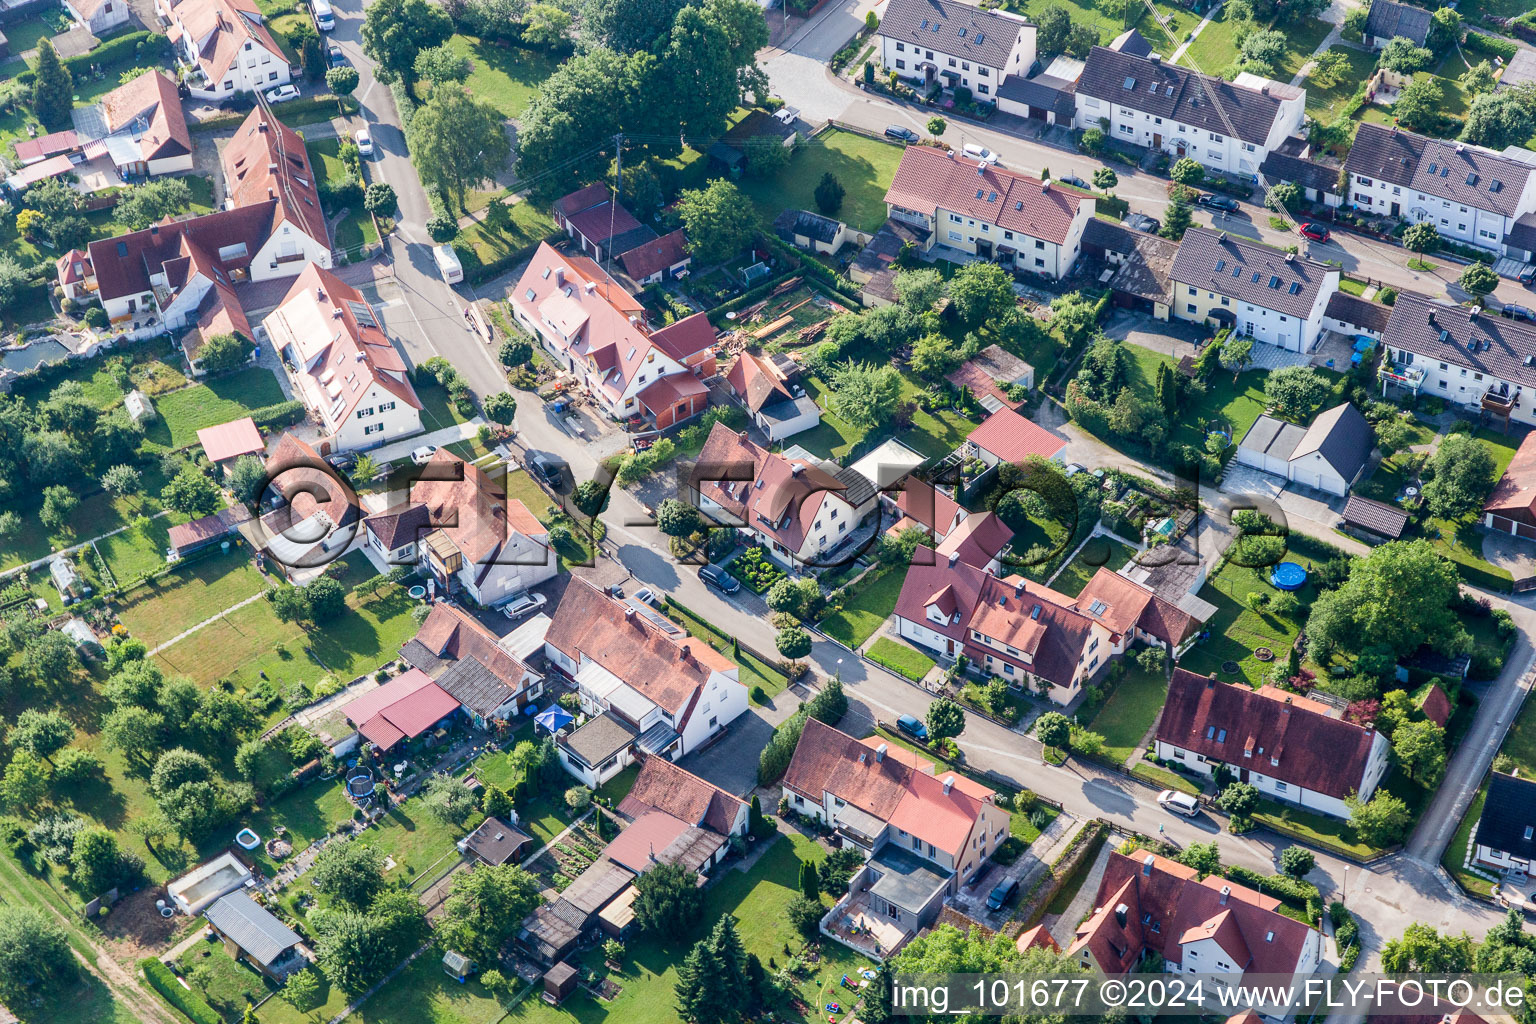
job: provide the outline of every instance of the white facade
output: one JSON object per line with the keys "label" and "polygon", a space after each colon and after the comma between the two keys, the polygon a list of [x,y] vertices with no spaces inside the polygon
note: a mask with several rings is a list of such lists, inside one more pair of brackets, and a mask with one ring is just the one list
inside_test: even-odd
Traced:
{"label": "white facade", "polygon": [[[1350,818],[1350,812],[1343,799],[1326,795],[1262,773],[1254,762],[1250,764],[1235,763],[1228,766],[1241,780],[1253,784],[1262,795],[1306,809],[1343,819]],[[1374,734],[1370,751],[1356,792],[1361,800],[1369,800],[1389,766],[1390,742],[1379,732]],[[1213,776],[1217,762],[1158,738],[1155,753],[1161,759],[1172,760],[1203,776]]]}
{"label": "white facade", "polygon": [[122,25],[127,24],[130,19],[130,10],[126,0],[99,0],[94,6],[90,3],[79,0],[64,0],[63,6],[70,16],[77,22],[86,26],[93,35],[101,36]]}
{"label": "white facade", "polygon": [[[768,532],[753,524],[738,524],[751,544],[761,545],[767,553],[777,561],[791,566],[794,562],[814,562],[825,553],[836,549],[859,524],[861,513],[835,492],[824,492],[811,526],[798,549],[792,550],[778,539],[778,534]],[[732,523],[737,519],[732,513],[707,496],[700,493],[697,506],[706,517],[718,523]]]}
{"label": "white facade", "polygon": [[1176,318],[1199,323],[1211,318],[1219,311],[1225,311],[1235,318],[1234,329],[1239,333],[1293,352],[1306,353],[1313,351],[1321,336],[1324,326],[1324,316],[1329,300],[1338,288],[1339,270],[1327,271],[1314,299],[1312,307],[1305,319],[1212,290],[1208,281],[1197,285],[1174,281],[1172,307]]}
{"label": "white facade", "polygon": [[[1451,362],[1434,359],[1388,346],[1383,354],[1385,362],[1425,374],[1419,393],[1437,396],[1446,401],[1458,404],[1480,413],[1483,396],[1490,390],[1516,396],[1523,394],[1524,384],[1505,380],[1492,373]],[[1536,404],[1528,396],[1525,401],[1518,401],[1510,407],[1509,418],[1514,423],[1536,426]]]}
{"label": "white facade", "polygon": [[250,280],[254,282],[294,276],[300,273],[309,262],[327,269],[332,267],[332,255],[327,239],[314,239],[298,225],[284,219],[272,235],[263,242],[249,266]]}
{"label": "white facade", "polygon": [[488,606],[495,606],[506,602],[535,586],[552,578],[558,573],[557,554],[549,544],[547,534],[531,537],[511,531],[505,548],[495,556],[491,565],[465,564],[457,575],[465,590],[475,602]]}
{"label": "white facade", "polygon": [[[877,51],[881,67],[888,72],[894,70],[901,78],[925,81],[935,78],[947,85],[957,85],[971,89],[976,98],[983,101],[995,99],[998,88],[1007,74],[1025,75],[1034,62],[1036,53],[1036,26],[1021,22],[1004,67],[982,64],[967,56],[957,56],[911,42],[879,35]],[[930,74],[923,65],[932,65],[934,69]]]}
{"label": "white facade", "polygon": [[338,451],[373,448],[423,431],[419,411],[376,382],[370,384],[364,396],[351,412],[336,413],[335,405],[311,408],[333,436],[333,450]]}
{"label": "white facade", "polygon": [[1504,251],[1503,240],[1519,217],[1536,210],[1536,174],[1529,175],[1513,213],[1507,215],[1477,207],[1461,200],[1444,198],[1431,193],[1359,174],[1350,174],[1348,204],[1373,214],[1402,219],[1412,223],[1427,221],[1434,224],[1441,237],[1499,253]]}
{"label": "white facade", "polygon": [[[247,92],[263,92],[291,82],[291,69],[286,58],[274,42],[270,48],[262,36],[270,33],[251,31],[248,25],[262,23],[264,18],[253,8],[247,9],[215,0],[155,0],[156,14],[179,35],[178,58],[202,73],[186,81],[193,98],[218,100]],[[229,46],[238,47],[226,68],[220,51]],[[249,24],[244,26],[229,24],[235,19],[243,19]],[[205,27],[197,36],[189,24]]]}

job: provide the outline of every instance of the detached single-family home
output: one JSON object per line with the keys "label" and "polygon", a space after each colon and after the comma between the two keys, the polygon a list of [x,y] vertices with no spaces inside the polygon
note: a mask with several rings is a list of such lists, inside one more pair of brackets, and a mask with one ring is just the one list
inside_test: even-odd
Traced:
{"label": "detached single-family home", "polygon": [[1287,350],[1302,353],[1312,352],[1320,337],[1329,300],[1338,288],[1340,269],[1225,232],[1196,226],[1185,233],[1169,273],[1173,286],[1173,313],[1177,318],[1198,323],[1210,322]]}
{"label": "detached single-family home", "polygon": [[[544,651],[550,663],[577,686],[583,712],[594,717],[557,741],[557,749],[567,771],[594,787],[640,756],[650,754],[673,761],[702,746],[747,709],[747,692],[735,664],[699,640],[669,634],[624,603],[579,578],[572,580],[554,613],[545,638]],[[589,730],[600,735],[598,744],[585,734]]]}
{"label": "detached single-family home", "polygon": [[1078,258],[1084,229],[1094,215],[1095,200],[1089,195],[1007,169],[928,146],[907,146],[885,199],[889,217],[928,231],[919,248],[925,253],[940,245],[995,261],[1007,269],[1058,279],[1070,273]]}
{"label": "detached single-family home", "polygon": [[104,36],[119,26],[127,24],[130,19],[130,10],[128,4],[122,0],[63,0],[62,7],[76,22],[84,26],[95,36]]}
{"label": "detached single-family home", "polygon": [[601,409],[616,420],[640,419],[661,430],[701,414],[709,404],[709,388],[702,382],[716,374],[715,331],[705,314],[699,312],[653,332],[644,322],[644,308],[589,256],[566,257],[545,242],[540,246],[510,297],[516,320],[535,337],[561,368],[575,373]]}
{"label": "detached single-family home", "polygon": [[861,475],[829,461],[817,463],[805,458],[787,458],[755,443],[722,423],[715,424],[692,470],[690,484],[698,509],[716,522],[737,527],[776,560],[787,564],[820,562],[852,538],[865,518],[877,509],[875,486]]}
{"label": "detached single-family home", "polygon": [[973,672],[1047,695],[1058,705],[1069,704],[1115,653],[1114,629],[1078,609],[1076,600],[1019,576],[1002,579],[961,559],[957,551],[941,557],[927,547],[918,546],[894,610],[898,635],[949,662],[965,654]]}
{"label": "detached single-family home", "polygon": [[381,751],[388,751],[400,742],[414,740],[433,731],[459,710],[459,703],[422,670],[413,668],[374,689],[365,692],[343,705],[340,712],[362,738]]}
{"label": "detached single-family home", "polygon": [[807,721],[782,784],[784,801],[796,812],[830,825],[844,843],[866,854],[866,863],[854,876],[847,894],[823,920],[824,932],[879,960],[896,952],[920,930],[934,922],[944,902],[987,870],[988,858],[1008,836],[1008,814],[996,805],[996,792],[955,772],[936,774],[933,762],[875,737],[859,740],[814,719]]}
{"label": "detached single-family home", "polygon": [[1366,26],[1363,32],[1364,38],[1373,49],[1383,49],[1393,38],[1406,37],[1418,48],[1425,45],[1433,17],[1429,10],[1394,0],[1372,0]]}
{"label": "detached single-family home", "polygon": [[369,546],[388,564],[416,564],[451,594],[463,593],[479,605],[498,606],[557,575],[557,556],[549,542],[549,531],[520,500],[508,498],[504,490],[481,470],[443,447],[424,465],[421,477],[411,484],[408,499],[363,520]]}
{"label": "detached single-family home", "polygon": [[167,35],[177,52],[178,59],[197,72],[186,81],[193,98],[219,101],[240,93],[264,91],[291,82],[291,67],[253,0],[155,0],[155,11],[168,27]]}
{"label": "detached single-family home", "polygon": [[1384,353],[1378,373],[1384,394],[1390,386],[1432,395],[1470,410],[1474,414],[1487,413],[1519,424],[1536,425],[1536,403],[1523,397],[1527,386],[1536,391],[1536,325],[1490,314],[1478,308],[1440,302],[1420,294],[1403,291],[1391,311],[1382,338]]}
{"label": "detached single-family home", "polygon": [[1482,867],[1512,874],[1530,874],[1536,861],[1536,781],[1494,771],[1490,776],[1487,795],[1474,839],[1476,851],[1474,863]]}
{"label": "detached single-family home", "polygon": [[1111,853],[1093,903],[1094,912],[1079,926],[1066,954],[1084,968],[1115,978],[1133,972],[1149,954],[1159,956],[1165,972],[1228,975],[1233,983],[1263,975],[1308,976],[1319,970],[1325,944],[1321,931],[1280,912],[1280,901],[1214,874],[1201,879],[1193,868],[1143,850],[1131,854]]}
{"label": "detached single-family home", "polygon": [[[104,148],[121,175],[150,176],[193,170],[192,142],[182,109],[175,79],[161,71],[151,70],[107,93],[95,106],[75,108],[74,118],[81,143],[89,152],[95,144]],[[114,2],[126,8],[119,0],[104,0],[109,6]]]}
{"label": "detached single-family home", "polygon": [[1536,247],[1536,227],[1516,223],[1536,210],[1536,165],[1469,144],[1427,137],[1392,126],[1362,123],[1344,165],[1348,178],[1347,205],[1375,215],[1434,224],[1442,237],[1528,261]]}
{"label": "detached single-family home", "polygon": [[1236,456],[1237,462],[1337,496],[1344,496],[1358,479],[1374,447],[1374,431],[1355,405],[1346,402],[1318,414],[1311,426],[1304,428],[1266,414],[1259,416],[1241,440]]}
{"label": "detached single-family home", "polygon": [[1005,408],[1016,412],[1024,403],[1024,397],[1012,398],[1007,390],[1015,386],[1027,390],[1034,386],[1034,368],[1022,359],[994,344],[988,346],[947,375],[947,380],[957,387],[966,387],[989,414]]}
{"label": "detached single-family home", "polygon": [[1019,463],[1032,456],[1059,463],[1064,461],[1066,441],[1052,432],[1035,424],[1010,408],[999,408],[967,435],[965,449],[968,455],[979,459],[989,468],[1005,463]]}
{"label": "detached single-family home", "polygon": [[337,480],[334,470],[323,462],[316,450],[293,433],[284,433],[266,462],[267,489],[261,497],[263,501],[275,499],[281,503],[240,529],[253,545],[286,569],[316,568],[329,563],[354,540],[361,507],[354,492]]}
{"label": "detached single-family home", "polygon": [[409,378],[405,361],[383,330],[374,311],[360,292],[317,264],[309,264],[262,323],[274,347],[281,354],[298,397],[324,429],[332,452],[372,448],[421,432],[421,402]]}
{"label": "detached single-family home", "polygon": [[634,819],[655,811],[661,811],[687,823],[691,827],[701,827],[725,837],[745,835],[749,826],[749,806],[747,802],[662,758],[647,756],[641,762],[641,768],[629,791],[616,810]]}
{"label": "detached single-family home", "polygon": [[1091,50],[1076,84],[1076,128],[1102,130],[1114,140],[1163,151],[1174,159],[1190,157],[1208,168],[1255,179],[1264,160],[1288,138],[1301,134],[1305,112],[1305,90],[1244,72],[1230,82],[1165,62],[1157,54],[1139,55],[1098,45]]}
{"label": "detached single-family home", "polygon": [[514,650],[509,638],[499,638],[470,613],[449,601],[437,601],[414,637],[400,647],[400,659],[434,679],[438,686],[457,700],[464,713],[477,728],[485,729],[495,725],[516,721],[527,706],[543,694],[543,676],[530,668]]}
{"label": "detached single-family home", "polygon": [[891,0],[878,27],[876,53],[881,68],[911,82],[925,94],[936,86],[949,89],[966,88],[981,102],[994,101],[999,86],[1008,74],[1027,74],[1036,57],[1036,27],[1021,16],[1004,10],[986,10],[958,0]]}
{"label": "detached single-family home", "polygon": [[726,383],[732,395],[742,403],[755,425],[765,434],[771,443],[818,426],[822,411],[814,400],[808,397],[803,388],[790,383],[771,359],[743,350],[726,374]]}
{"label": "detached single-family home", "polygon": [[1536,541],[1536,431],[1526,435],[1483,507],[1483,522],[1488,529]]}
{"label": "detached single-family home", "polygon": [[214,933],[221,939],[231,958],[248,962],[262,974],[281,983],[291,973],[309,966],[310,960],[297,950],[303,938],[243,891],[235,891],[223,896],[207,908],[205,916]]}
{"label": "detached single-family home", "polygon": [[1157,757],[1175,761],[1199,775],[1213,775],[1217,765],[1225,765],[1239,781],[1251,783],[1266,797],[1339,818],[1349,818],[1346,797],[1369,800],[1389,766],[1390,743],[1380,732],[1323,713],[1317,704],[1278,690],[1258,691],[1175,668],[1155,738]]}

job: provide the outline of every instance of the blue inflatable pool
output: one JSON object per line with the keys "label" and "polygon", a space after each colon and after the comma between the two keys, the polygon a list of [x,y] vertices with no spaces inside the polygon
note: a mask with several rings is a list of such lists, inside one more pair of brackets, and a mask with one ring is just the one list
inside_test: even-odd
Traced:
{"label": "blue inflatable pool", "polygon": [[1307,571],[1298,563],[1287,561],[1276,565],[1272,571],[1270,578],[1271,583],[1277,588],[1284,591],[1295,591],[1304,586],[1307,578]]}

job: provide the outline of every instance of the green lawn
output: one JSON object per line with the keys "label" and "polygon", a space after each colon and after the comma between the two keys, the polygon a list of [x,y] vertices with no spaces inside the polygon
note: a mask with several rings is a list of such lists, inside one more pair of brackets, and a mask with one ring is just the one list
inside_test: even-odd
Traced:
{"label": "green lawn", "polygon": [[[846,465],[898,430],[888,424],[872,430],[852,425],[830,410],[828,402],[828,384],[820,378],[807,374],[801,378],[808,394],[822,409],[821,423],[815,428],[796,435],[794,442],[819,456],[839,461]],[[910,428],[899,429],[902,440],[928,458],[939,458],[953,451],[978,424],[947,407],[932,413],[920,407],[913,417]],[[902,371],[903,384],[900,400],[917,400],[924,389],[915,376],[903,367],[898,367]]]}
{"label": "green lawn", "polygon": [[1107,44],[1127,28],[1136,27],[1157,52],[1170,55],[1199,22],[1199,16],[1183,8],[1160,2],[1155,5],[1156,20],[1143,3],[1129,6],[1133,19],[1129,22],[1114,4],[1097,4],[1090,0],[1029,0],[1025,3],[1010,2],[1003,5],[1005,9],[1027,14],[1036,20],[1048,6],[1060,6],[1068,12],[1074,24],[1086,24],[1096,29],[1099,44]]}
{"label": "green lawn", "polygon": [[136,589],[124,597],[118,609],[119,617],[132,635],[155,647],[200,621],[262,590],[271,582],[255,570],[248,549],[236,545],[229,554],[218,554],[194,561]]}
{"label": "green lawn", "polygon": [[[1244,22],[1228,20],[1226,8],[1221,8],[1196,38],[1178,63],[1201,70],[1208,74],[1223,76],[1227,68],[1236,61],[1239,48],[1239,36],[1247,26]],[[1332,28],[1328,23],[1313,17],[1302,24],[1279,26],[1287,38],[1286,52],[1275,68],[1272,78],[1287,83],[1299,71]]]}
{"label": "green lawn", "polygon": [[[750,695],[754,689],[760,689],[766,698],[773,698],[788,686],[788,678],[778,667],[756,657],[746,650],[733,646],[732,638],[710,624],[675,604],[669,604],[667,610],[668,616],[681,623],[690,635],[703,641],[735,662],[739,670],[739,681],[747,687]],[[755,696],[748,696],[756,704]]]}
{"label": "green lawn", "polygon": [[770,179],[745,179],[740,188],[752,199],[764,221],[769,223],[785,208],[816,210],[813,192],[825,172],[832,172],[847,191],[838,218],[856,229],[873,233],[887,218],[884,196],[901,158],[903,147],[834,128],[803,142],[786,167]]}
{"label": "green lawn", "polygon": [[1349,62],[1349,70],[1338,82],[1326,88],[1320,86],[1309,78],[1305,83],[1306,91],[1306,114],[1324,123],[1330,123],[1342,114],[1345,102],[1352,97],[1362,82],[1368,79],[1375,69],[1377,58],[1375,53],[1340,44],[1330,48],[1332,52],[1343,53]]}
{"label": "green lawn", "polygon": [[[362,247],[378,244],[379,238],[373,220],[359,202],[355,208],[349,208],[345,217],[334,225],[332,231],[336,248],[347,251],[353,257],[357,256]],[[329,182],[342,182],[349,176],[339,156],[340,140],[335,137],[306,143],[318,187]]]}
{"label": "green lawn", "polygon": [[1102,566],[1116,572],[1134,556],[1135,551],[1121,542],[1103,537],[1095,537],[1089,541],[1052,581],[1051,588],[1069,597],[1076,597]]}
{"label": "green lawn", "polygon": [[628,767],[599,787],[597,794],[615,808],[629,793],[638,775],[640,765],[634,764]]}
{"label": "green lawn", "polygon": [[[1419,71],[1414,76],[1415,80],[1434,79],[1443,91],[1443,101],[1439,108],[1441,114],[1459,120],[1465,118],[1471,98],[1457,80],[1459,72],[1453,71],[1449,77],[1439,76],[1429,71]],[[1390,126],[1394,120],[1393,108],[1369,103],[1362,111],[1362,120]]]}
{"label": "green lawn", "polygon": [[1293,806],[1261,798],[1258,810],[1252,816],[1260,824],[1279,826],[1297,834],[1306,841],[1324,849],[1363,859],[1374,855],[1378,851],[1354,838],[1353,831],[1345,820],[1303,810]]}
{"label": "green lawn", "polygon": [[1131,767],[1131,774],[1162,788],[1183,792],[1193,795],[1199,795],[1202,788],[1188,777],[1153,764],[1149,761],[1140,760]]}
{"label": "green lawn", "polygon": [[893,612],[905,578],[905,572],[889,570],[872,580],[867,578],[856,584],[845,598],[841,609],[823,618],[818,624],[824,633],[847,646],[856,649],[878,630]]}
{"label": "green lawn", "polygon": [[1129,759],[1158,716],[1167,694],[1167,680],[1162,673],[1147,673],[1127,658],[1127,672],[1109,699],[1086,726],[1105,737],[1105,755],[1121,765]]}
{"label": "green lawn", "polygon": [[1513,759],[1520,775],[1527,778],[1536,777],[1536,702],[1527,700],[1513,723],[1500,749],[1500,753],[1507,755]]}
{"label": "green lawn", "polygon": [[259,408],[280,403],[286,400],[273,371],[263,367],[251,367],[210,381],[165,394],[154,400],[159,417],[145,430],[146,440],[176,449],[196,444],[198,430],[240,418]]}
{"label": "green lawn", "polygon": [[391,807],[379,821],[377,826],[366,831],[354,841],[373,846],[395,862],[395,866],[386,872],[386,878],[410,885],[431,867],[431,875],[436,876],[447,864],[442,858],[458,859],[455,843],[483,820],[483,814],[474,814],[461,826],[443,822],[426,812],[420,799],[411,799]]}
{"label": "green lawn", "polygon": [[540,208],[527,201],[519,201],[510,206],[499,203],[490,208],[497,212],[461,231],[453,243],[467,273],[476,267],[494,262],[536,246],[540,242],[555,235],[556,227],[548,210]]}
{"label": "green lawn", "polygon": [[[1212,638],[1194,646],[1181,658],[1181,666],[1200,675],[1215,673],[1224,682],[1242,682],[1256,688],[1265,681],[1270,665],[1259,661],[1254,652],[1260,646],[1268,646],[1278,658],[1283,657],[1298,634],[1308,608],[1316,595],[1315,583],[1310,582],[1295,595],[1301,600],[1297,612],[1290,616],[1279,616],[1269,610],[1255,612],[1246,603],[1248,593],[1264,593],[1272,599],[1280,593],[1268,582],[1267,571],[1241,567],[1229,562],[1207,582],[1198,595],[1218,608],[1206,625]],[[1229,661],[1237,663],[1237,672],[1230,672],[1222,667]]]}
{"label": "green lawn", "polygon": [[881,637],[868,649],[867,656],[874,661],[915,682],[921,681],[936,664],[932,659],[912,647],[886,637]]}
{"label": "green lawn", "polygon": [[[449,39],[449,45],[471,62],[471,73],[463,87],[476,98],[487,100],[509,119],[519,119],[538,93],[544,82],[560,63],[560,58],[547,51],[522,49],[497,45],[473,36],[456,33]],[[418,97],[424,100],[430,87],[424,84],[417,84]]]}
{"label": "green lawn", "polygon": [[[1239,442],[1268,404],[1264,394],[1266,371],[1253,369],[1234,375],[1218,368],[1208,381],[1206,393],[1198,399],[1183,403],[1170,426],[1170,443],[1185,444],[1204,450],[1208,428],[1227,430],[1234,442]],[[1156,369],[1159,363],[1176,364],[1170,357],[1133,344],[1126,344],[1126,349],[1133,358],[1130,375],[1130,384],[1140,397],[1153,400]]]}
{"label": "green lawn", "polygon": [[1442,856],[1441,865],[1465,888],[1484,897],[1491,897],[1492,883],[1466,869],[1465,862],[1470,839],[1481,817],[1487,793],[1486,782],[1474,796]]}

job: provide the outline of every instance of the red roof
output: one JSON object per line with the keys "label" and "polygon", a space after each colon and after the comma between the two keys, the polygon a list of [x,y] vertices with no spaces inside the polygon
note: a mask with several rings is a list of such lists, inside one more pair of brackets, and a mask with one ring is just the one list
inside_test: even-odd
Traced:
{"label": "red roof", "polygon": [[660,810],[650,810],[641,814],[604,849],[603,857],[641,874],[651,866],[651,858],[660,853],[691,827],[689,823]]}
{"label": "red roof", "polygon": [[1491,512],[1507,518],[1515,518],[1524,523],[1536,525],[1536,431],[1527,434],[1483,507],[1485,512]]}
{"label": "red roof", "polygon": [[941,540],[954,528],[956,517],[963,515],[964,511],[954,499],[924,481],[909,476],[903,483],[896,500],[898,509],[908,518],[930,531],[936,539]]}
{"label": "red roof", "polygon": [[217,463],[246,454],[263,453],[265,446],[251,416],[197,431],[198,438],[211,462]]}
{"label": "red roof", "polygon": [[[803,460],[790,460],[755,443],[723,423],[715,424],[695,464],[690,483],[701,493],[756,530],[798,553],[802,549],[827,496],[845,491],[845,485],[819,465]],[[724,479],[727,467],[743,470],[751,466],[752,479]]]}
{"label": "red roof", "polygon": [[403,738],[414,738],[457,709],[460,703],[419,669],[413,668],[383,685],[356,698],[343,708],[344,716],[353,723],[364,737],[382,749],[387,749]]}
{"label": "red roof", "polygon": [[654,414],[658,415],[684,401],[708,394],[708,387],[690,373],[678,373],[661,377],[640,391],[636,396],[643,405]]}
{"label": "red roof", "polygon": [[750,412],[755,413],[770,403],[793,400],[793,396],[769,361],[744,350],[726,373],[726,379],[733,393],[742,398]]}
{"label": "red roof", "polygon": [[1059,946],[1042,924],[1029,929],[1021,934],[1016,941],[1016,948],[1021,953],[1035,947],[1042,947],[1059,952]]}
{"label": "red roof", "polygon": [[134,120],[141,117],[146,119],[138,139],[142,156],[147,161],[192,153],[192,139],[184,117],[176,83],[166,73],[156,70],[139,76],[105,95],[100,102],[109,131],[116,132],[131,128]]}
{"label": "red roof", "polygon": [[229,197],[237,209],[274,199],[278,204],[278,219],[290,220],[309,237],[330,247],[330,235],[321,207],[314,173],[302,137],[259,105],[251,111],[223,152],[222,160]]}
{"label": "red roof", "polygon": [[913,146],[903,151],[902,159],[885,198],[886,203],[931,215],[938,207],[1035,238],[1060,244],[1065,242],[1085,197],[1056,185],[997,166],[984,167],[977,161],[950,155],[935,147]]}
{"label": "red roof", "polygon": [[688,824],[704,827],[723,835],[730,835],[748,805],[744,801],[661,757],[645,757],[640,771],[629,793],[617,808],[621,813],[635,817],[654,811],[664,811]]}
{"label": "red roof", "polygon": [[983,569],[1003,552],[1014,536],[1012,531],[993,511],[968,515],[937,547],[936,552],[939,558],[946,561],[950,553],[956,553],[963,562]]}
{"label": "red roof", "polygon": [[75,131],[71,129],[48,134],[35,139],[27,139],[16,142],[15,149],[18,161],[25,165],[62,153],[67,153],[79,148],[81,144]]}
{"label": "red roof", "polygon": [[619,259],[628,275],[636,281],[640,281],[680,263],[688,262],[691,258],[686,250],[687,242],[685,231],[680,228],[672,232],[647,242],[620,255]]}
{"label": "red roof", "polygon": [[1124,636],[1135,627],[1173,646],[1182,642],[1194,625],[1193,617],[1141,585],[1102,565],[1077,597],[1076,605],[1079,610],[1101,622],[1114,633]]}
{"label": "red roof", "polygon": [[1420,705],[1421,709],[1427,718],[1443,728],[1451,716],[1451,706],[1447,696],[1438,684],[1431,684],[1425,693]]}
{"label": "red roof", "polygon": [[983,450],[1008,463],[1021,462],[1032,455],[1047,459],[1054,458],[1067,444],[1061,437],[1037,425],[1010,409],[1004,408],[997,411],[970,432],[967,439]]}

